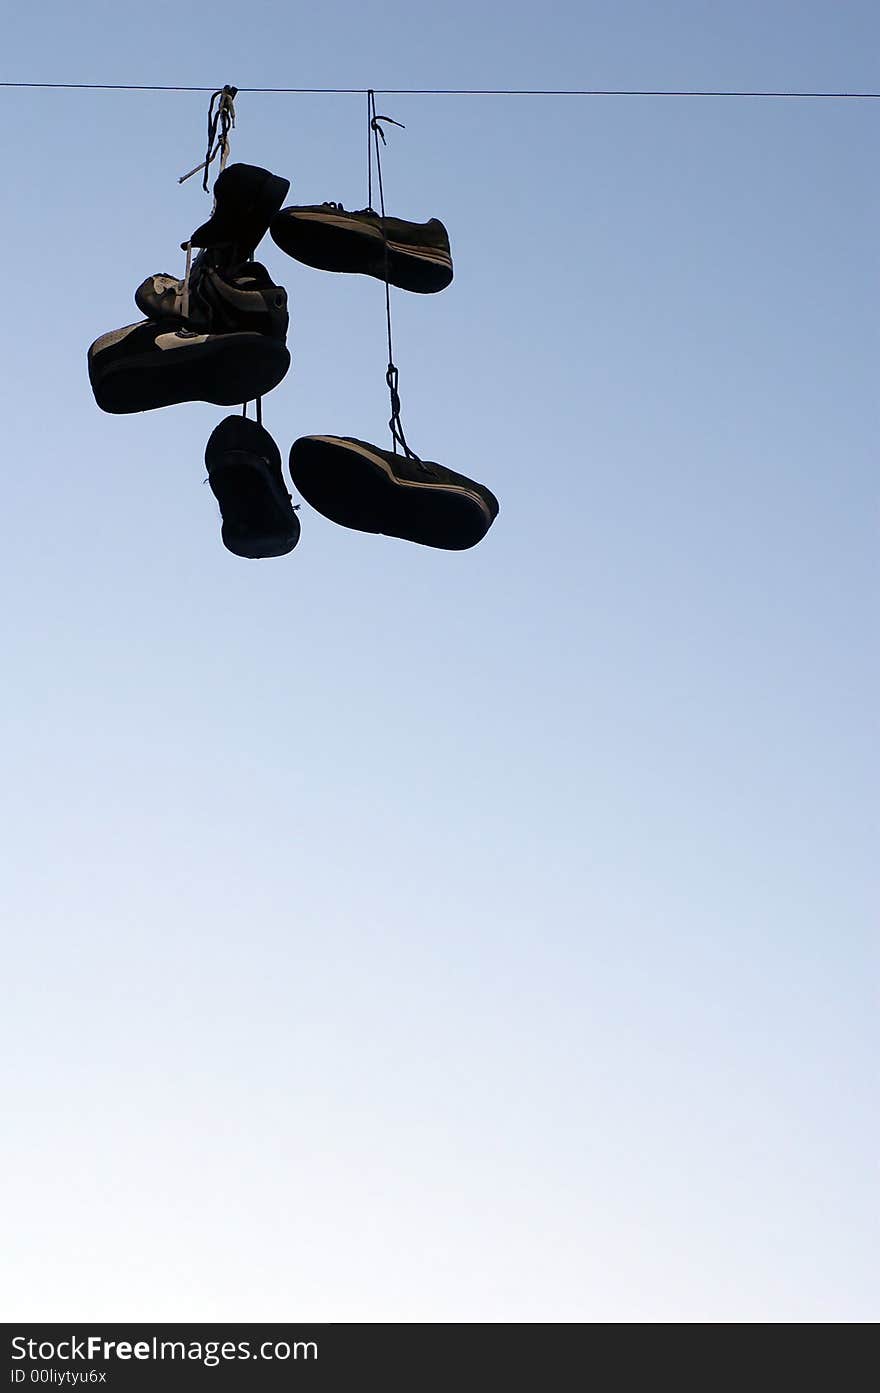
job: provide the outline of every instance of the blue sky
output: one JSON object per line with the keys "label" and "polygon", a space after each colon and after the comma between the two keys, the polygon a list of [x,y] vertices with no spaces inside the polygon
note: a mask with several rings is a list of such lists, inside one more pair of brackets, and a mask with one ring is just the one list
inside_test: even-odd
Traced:
{"label": "blue sky", "polygon": [[[211,205],[196,181],[176,182],[202,155],[206,98],[198,94],[3,92],[7,171],[6,493],[0,519],[5,674],[1,692],[6,995],[0,1064],[6,1124],[0,1304],[6,1319],[858,1321],[876,1319],[875,873],[876,751],[876,103],[388,96],[387,205],[395,215],[447,222],[457,271],[452,287],[434,298],[395,296],[396,351],[408,438],[420,453],[487,483],[502,501],[500,519],[475,551],[449,555],[338,529],[303,506],[301,545],[287,559],[248,564],[224,552],[202,452],[223,411],[201,404],[116,419],[94,407],[84,364],[93,337],[138,318],[131,296],[146,274],[181,270],[180,242]],[[8,18],[2,77],[12,80],[314,87],[696,87],[877,90],[878,13],[869,3],[385,4],[381,24],[362,5],[327,3],[304,18],[273,4],[46,5]],[[384,443],[387,413],[382,286],[301,268],[267,240],[260,253],[290,295],[292,371],[263,409],[283,456],[301,433],[351,434]],[[291,177],[293,200],[366,203],[364,99],[241,94],[232,155]]]}

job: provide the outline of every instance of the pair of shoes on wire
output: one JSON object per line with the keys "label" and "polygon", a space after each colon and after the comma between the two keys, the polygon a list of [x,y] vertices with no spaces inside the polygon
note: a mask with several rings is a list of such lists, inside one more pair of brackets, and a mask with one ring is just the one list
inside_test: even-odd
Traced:
{"label": "pair of shoes on wire", "polygon": [[326,518],[348,528],[393,537],[445,550],[466,550],[482,540],[498,513],[498,501],[488,488],[433,461],[422,460],[413,454],[389,451],[355,438],[313,435],[297,439],[291,448],[289,466],[291,477],[299,494]]}
{"label": "pair of shoes on wire", "polygon": [[[289,474],[298,492],[316,511],[337,524],[368,533],[385,535],[445,550],[467,550],[483,538],[497,515],[499,504],[489,489],[432,461],[383,449],[352,437],[310,436],[295,440],[289,455]],[[204,453],[209,483],[221,509],[223,545],[234,554],[253,559],[288,554],[299,541],[300,525],[285,483],[278,446],[260,422],[239,415],[226,417],[212,433]]]}
{"label": "pair of shoes on wire", "polygon": [[[289,182],[255,166],[237,165],[225,169],[216,180],[214,212],[183,246],[187,251],[187,272],[182,280],[166,275],[150,275],[135,291],[135,301],[145,319],[100,336],[88,350],[89,375],[96,403],[112,415],[140,412],[194,400],[228,407],[259,398],[280,383],[291,364],[286,342],[288,315],[286,290],[274,283],[265,267],[250,259],[289,189]],[[192,247],[200,251],[191,263]]]}
{"label": "pair of shoes on wire", "polygon": [[[289,458],[290,477],[301,496],[323,516],[347,528],[394,537],[446,550],[464,550],[480,542],[498,514],[498,501],[488,488],[433,461],[421,460],[406,444],[400,427],[395,368],[389,363],[393,410],[391,426],[396,448],[390,451],[353,437],[314,434],[294,441]],[[284,252],[306,265],[331,272],[365,274],[412,293],[427,294],[443,291],[454,278],[448,231],[436,217],[422,224],[381,215],[371,208],[349,211],[336,201],[284,208],[272,219],[270,236]]]}

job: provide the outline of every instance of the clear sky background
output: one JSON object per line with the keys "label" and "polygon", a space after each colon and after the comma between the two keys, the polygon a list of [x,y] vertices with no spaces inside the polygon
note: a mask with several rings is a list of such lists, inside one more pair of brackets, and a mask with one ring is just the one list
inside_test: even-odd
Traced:
{"label": "clear sky background", "polygon": [[[380,97],[392,128],[385,166],[389,212],[449,226],[457,276],[444,295],[394,298],[404,423],[414,449],[488,484],[502,501],[500,519],[472,553],[445,554],[339,529],[302,506],[302,543],[288,559],[245,563],[224,551],[202,451],[223,410],[198,403],[126,418],[99,413],[85,376],[88,343],[138,316],[131,296],[146,274],[183,271],[178,244],[211,207],[197,180],[176,181],[203,156],[206,96],[3,91],[4,205],[2,644],[3,1163],[0,1310],[6,1319],[855,1321],[876,1319],[875,1033],[876,589],[878,102]],[[11,80],[361,87],[880,88],[880,18],[873,0],[382,4],[50,4],[6,16],[1,77]],[[265,403],[265,422],[282,448],[308,432],[387,440],[383,298],[379,282],[318,274],[289,260],[267,239],[260,253],[292,298],[292,373]],[[232,155],[291,177],[291,201],[366,203],[363,97],[241,95]]]}

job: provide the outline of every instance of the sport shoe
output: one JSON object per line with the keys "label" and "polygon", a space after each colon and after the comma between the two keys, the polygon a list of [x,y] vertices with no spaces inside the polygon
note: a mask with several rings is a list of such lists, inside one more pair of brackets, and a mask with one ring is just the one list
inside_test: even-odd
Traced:
{"label": "sport shoe", "polygon": [[304,264],[328,271],[361,273],[386,280],[392,285],[419,293],[432,293],[444,289],[452,281],[453,273],[448,234],[443,224],[435,218],[421,224],[388,217],[384,219],[371,208],[349,213],[339,204],[330,202],[319,205],[285,208],[273,218],[270,229],[271,237],[281,249]]}
{"label": "sport shoe", "polygon": [[331,520],[349,528],[392,536],[438,548],[461,550],[475,546],[485,535],[499,511],[498,501],[488,488],[432,462],[421,461],[387,451],[357,439],[328,436],[311,436],[297,439],[290,451],[290,473],[297,490],[315,509]]}
{"label": "sport shoe", "polygon": [[281,456],[276,443],[261,424],[241,416],[229,416],[220,423],[209,438],[205,454],[210,486],[219,503],[222,517],[222,540],[228,550],[238,556],[255,559],[285,555],[294,549],[300,537],[300,525],[283,478]]}
{"label": "sport shoe", "polygon": [[208,333],[258,332],[284,341],[289,323],[287,293],[283,287],[275,285],[265,267],[257,262],[247,262],[224,270],[212,264],[212,252],[202,252],[194,261],[190,275],[188,313],[183,315],[183,281],[167,275],[148,276],[135,293],[135,301],[140,311],[153,321]]}
{"label": "sport shoe", "polygon": [[263,334],[243,332],[223,334],[198,333],[182,328],[174,330],[147,320],[102,335],[88,349],[88,371],[96,402],[102,410],[116,415],[149,410],[188,401],[203,401],[226,407],[258,398],[273,389],[285,377],[291,358],[284,344]]}
{"label": "sport shoe", "polygon": [[261,240],[289,191],[290,182],[260,167],[243,164],[232,164],[219,174],[213,189],[215,203],[211,217],[194,232],[189,242],[195,247],[204,248],[235,247],[235,260],[246,260]]}

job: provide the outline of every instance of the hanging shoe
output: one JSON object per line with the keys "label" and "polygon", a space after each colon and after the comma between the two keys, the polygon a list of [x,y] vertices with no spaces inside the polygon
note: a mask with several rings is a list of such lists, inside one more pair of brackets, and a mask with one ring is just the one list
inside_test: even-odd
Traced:
{"label": "hanging shoe", "polygon": [[209,437],[205,455],[210,486],[219,504],[222,517],[222,540],[227,549],[237,556],[254,559],[282,556],[292,551],[300,538],[300,524],[284,481],[280,451],[270,434],[256,421],[238,415],[225,418]]}
{"label": "hanging shoe", "polygon": [[319,205],[285,208],[273,218],[270,229],[271,237],[281,249],[300,262],[321,270],[367,274],[400,288],[420,293],[435,293],[447,287],[454,276],[448,235],[443,223],[435,218],[421,224],[390,217],[383,218],[371,208],[349,213],[339,204],[330,202]]}
{"label": "hanging shoe", "polygon": [[283,287],[275,285],[265,267],[257,262],[250,261],[225,269],[212,265],[212,253],[203,251],[193,263],[190,274],[188,304],[184,301],[184,282],[168,275],[148,276],[135,293],[135,303],[142,313],[155,322],[211,333],[257,332],[282,340],[286,338],[289,322],[287,292]]}
{"label": "hanging shoe", "polygon": [[297,490],[319,513],[342,526],[399,538],[438,548],[460,550],[472,547],[484,537],[499,511],[498,501],[488,488],[437,464],[394,453],[356,439],[331,436],[310,436],[297,439],[290,451],[290,473]]}
{"label": "hanging shoe", "polygon": [[235,247],[237,260],[245,260],[261,241],[290,188],[290,181],[259,167],[242,164],[230,164],[219,174],[214,186],[215,205],[210,218],[195,231],[190,239],[192,246],[200,248]]}
{"label": "hanging shoe", "polygon": [[230,406],[266,395],[285,377],[291,358],[284,343],[261,333],[243,332],[221,334],[199,333],[183,328],[173,330],[150,321],[143,321],[100,336],[88,350],[88,372],[96,402],[101,409],[114,415],[140,412],[189,401],[202,401],[223,406]]}

